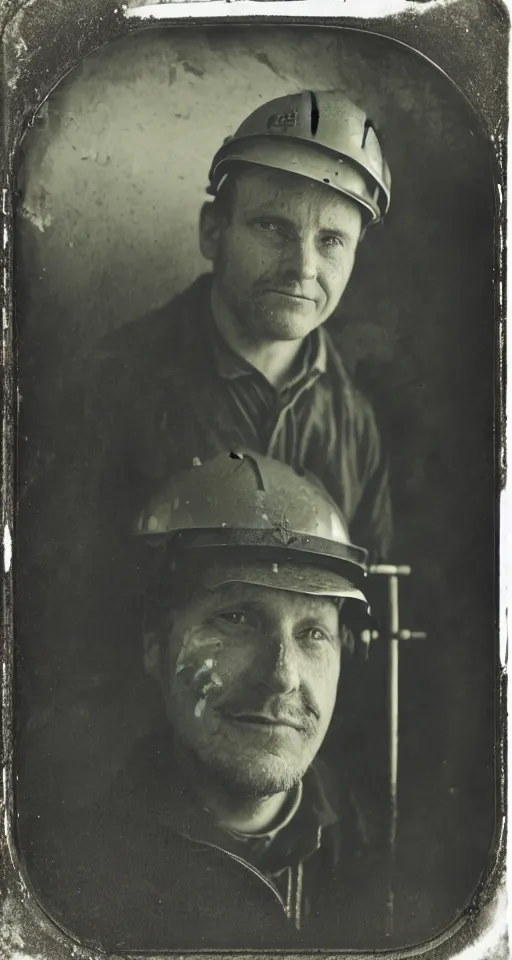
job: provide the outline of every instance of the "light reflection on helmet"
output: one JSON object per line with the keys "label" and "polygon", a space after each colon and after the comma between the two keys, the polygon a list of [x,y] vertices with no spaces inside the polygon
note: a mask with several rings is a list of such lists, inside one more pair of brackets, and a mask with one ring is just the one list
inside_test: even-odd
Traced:
{"label": "light reflection on helmet", "polygon": [[362,207],[370,224],[381,221],[389,209],[391,182],[389,167],[383,157],[380,144],[373,124],[366,114],[340,92],[332,91],[307,91],[278,98],[261,105],[244,120],[233,135],[227,138],[214,157],[210,170],[208,192],[215,195],[225,177],[235,166],[247,164],[287,171],[324,184],[352,199]]}

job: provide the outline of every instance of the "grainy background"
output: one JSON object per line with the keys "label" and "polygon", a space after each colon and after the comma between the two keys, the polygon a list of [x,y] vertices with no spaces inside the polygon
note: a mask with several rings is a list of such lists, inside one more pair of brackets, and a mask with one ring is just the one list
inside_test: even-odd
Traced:
{"label": "grainy background", "polygon": [[[405,589],[404,625],[428,630],[428,640],[402,654],[402,736],[401,843],[413,855],[405,859],[404,878],[413,883],[417,856],[430,882],[418,907],[425,934],[438,932],[467,902],[487,861],[493,832],[494,650],[494,589],[493,370],[495,351],[493,183],[489,148],[459,93],[431,65],[385,39],[324,29],[253,26],[153,30],[120,40],[93,54],[57,88],[25,137],[19,176],[20,199],[16,247],[17,329],[21,388],[27,408],[28,446],[44,448],[44,430],[58,430],[59,415],[53,404],[64,372],[90,355],[100,335],[168,299],[205,268],[197,249],[197,217],[213,152],[249,111],[264,100],[290,90],[338,86],[366,107],[382,131],[394,182],[391,214],[384,228],[370,232],[338,314],[330,324],[348,366],[373,399],[392,455],[397,530],[394,557],[413,565],[414,579]],[[39,677],[33,667],[43,642],[30,631],[24,638],[18,674],[21,688],[26,674],[47,714],[32,724],[32,754],[25,776],[26,790],[44,774],[48,796],[100,790],[112,765],[144,722],[143,709],[125,721],[111,704],[100,715],[85,697],[65,723],[59,720],[59,690],[65,686],[73,632],[61,638],[63,656],[48,687],[51,663]],[[103,757],[96,754],[98,740],[106,745]]]}

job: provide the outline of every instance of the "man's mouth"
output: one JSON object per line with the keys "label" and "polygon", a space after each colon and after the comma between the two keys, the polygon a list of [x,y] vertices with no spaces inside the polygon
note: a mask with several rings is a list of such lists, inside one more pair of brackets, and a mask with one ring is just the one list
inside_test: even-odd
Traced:
{"label": "man's mouth", "polygon": [[279,729],[282,728],[290,728],[299,731],[303,731],[304,727],[298,720],[284,716],[272,717],[265,714],[255,713],[240,713],[232,714],[228,713],[226,715],[230,721],[240,724],[256,727],[266,727]]}
{"label": "man's mouth", "polygon": [[267,292],[287,299],[292,301],[310,303],[314,303],[315,301],[313,298],[305,296],[305,295],[279,289],[269,289]]}

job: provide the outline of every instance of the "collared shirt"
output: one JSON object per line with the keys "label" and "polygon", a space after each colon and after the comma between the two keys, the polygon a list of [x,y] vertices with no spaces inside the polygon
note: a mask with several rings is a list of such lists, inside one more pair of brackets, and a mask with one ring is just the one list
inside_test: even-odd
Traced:
{"label": "collared shirt", "polygon": [[278,389],[269,382],[263,374],[242,357],[233,351],[219,332],[212,317],[211,330],[211,343],[217,374],[225,382],[233,419],[238,422],[239,432],[255,438],[257,442],[270,455],[279,458],[279,447],[282,433],[288,417],[289,437],[286,459],[293,464],[297,442],[294,432],[294,408],[303,393],[313,388],[319,377],[326,372],[327,350],[323,328],[313,331],[305,340],[284,384]]}

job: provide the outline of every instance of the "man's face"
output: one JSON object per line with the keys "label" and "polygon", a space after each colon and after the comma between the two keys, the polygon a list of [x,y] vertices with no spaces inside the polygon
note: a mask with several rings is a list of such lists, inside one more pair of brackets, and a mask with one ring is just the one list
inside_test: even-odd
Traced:
{"label": "man's face", "polygon": [[335,702],[340,663],[339,606],[332,600],[235,582],[210,591],[200,590],[185,610],[174,616],[168,639],[167,655],[161,659],[161,679],[168,715],[180,743],[216,781],[244,796],[265,797],[290,788],[305,772],[318,751],[329,725]]}
{"label": "man's face", "polygon": [[290,173],[253,168],[237,174],[228,216],[217,219],[213,245],[202,237],[202,251],[213,260],[215,289],[248,338],[254,342],[301,339],[328,319],[338,304],[351,274],[362,227],[362,216],[357,204],[331,188]]}

